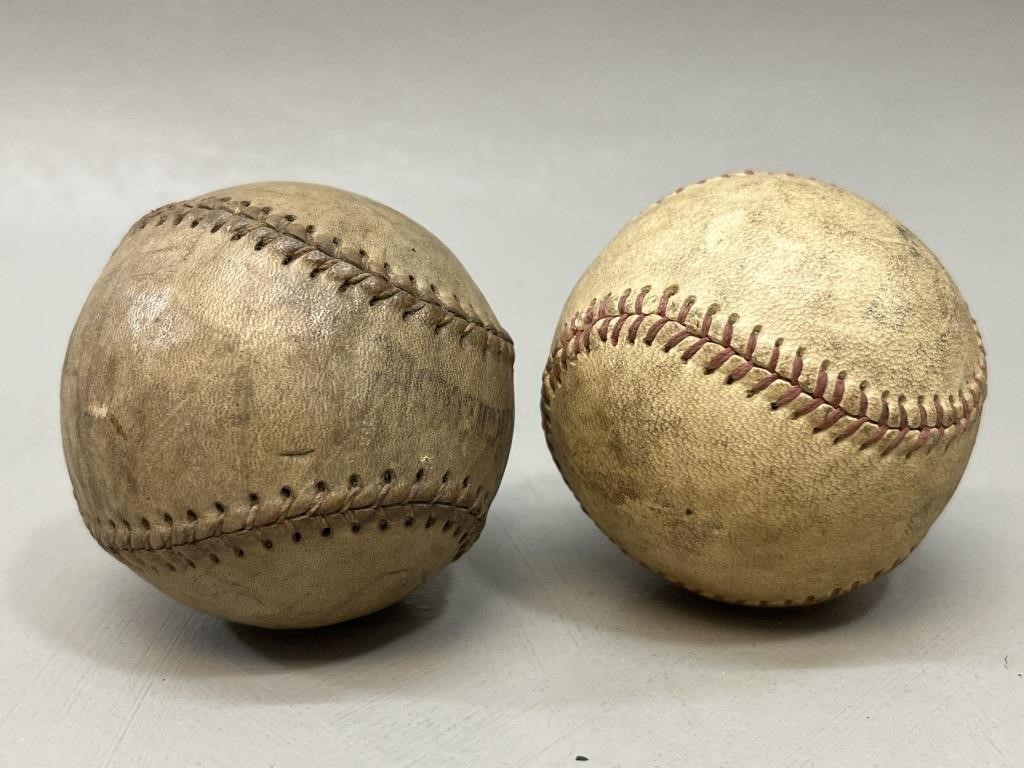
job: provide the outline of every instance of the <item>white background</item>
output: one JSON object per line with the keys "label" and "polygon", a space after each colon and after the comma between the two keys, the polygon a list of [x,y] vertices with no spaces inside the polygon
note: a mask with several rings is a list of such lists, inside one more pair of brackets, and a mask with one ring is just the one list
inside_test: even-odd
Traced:
{"label": "white background", "polygon": [[[3,529],[0,546],[0,766],[180,766],[1024,766],[1024,492],[1021,479],[1021,244],[1024,99],[1023,11],[1020,3],[361,3],[57,3],[17,1],[0,10],[0,296]],[[318,181],[373,196],[424,223],[460,256],[517,342],[517,434],[510,465],[482,539],[468,555],[404,603],[367,619],[314,632],[274,633],[230,625],[178,606],[99,551],[78,519],[60,452],[57,394],[64,343],[90,285],[127,226],[151,207],[236,183],[275,178]],[[579,511],[548,458],[539,430],[539,377],[562,302],[582,269],[626,220],[667,191],[698,178],[748,167],[794,171],[838,182],[891,210],[938,252],[974,310],[990,353],[991,388],[977,449],[960,489],[922,547],[894,573],[831,605],[782,612],[744,611],[690,597],[629,561]]]}

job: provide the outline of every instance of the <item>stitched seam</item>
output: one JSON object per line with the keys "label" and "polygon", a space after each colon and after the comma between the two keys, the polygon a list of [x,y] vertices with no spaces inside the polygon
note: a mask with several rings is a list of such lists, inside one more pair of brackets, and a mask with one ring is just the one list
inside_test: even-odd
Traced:
{"label": "stitched seam", "polygon": [[654,209],[682,193],[703,185],[727,179],[753,176],[786,177],[799,180],[815,182],[842,191],[846,191],[832,183],[810,176],[806,176],[787,171],[767,171],[746,169],[748,170],[725,173],[715,176],[705,178],[677,188],[658,199],[630,220],[632,222]]}
{"label": "stitched seam", "polygon": [[[739,316],[731,314],[719,330],[713,330],[715,316],[720,313],[720,307],[712,303],[702,315],[694,311],[695,297],[688,297],[674,313],[668,305],[679,289],[672,285],[662,293],[654,310],[645,308],[652,287],[645,286],[631,298],[632,288],[615,298],[609,293],[600,302],[593,300],[585,311],[577,312],[564,328],[548,360],[544,374],[552,393],[560,386],[563,371],[579,357],[592,351],[595,335],[600,343],[616,346],[620,343],[658,345],[663,353],[681,350],[680,359],[686,364],[708,345],[721,349],[713,355],[703,352],[706,374],[726,369],[724,384],[736,383],[755,370],[765,376],[747,390],[749,396],[775,389],[770,406],[775,409],[791,405],[794,419],[824,414],[814,431],[832,430],[842,418],[853,420],[838,431],[833,442],[842,442],[866,428],[875,430],[860,444],[861,449],[879,445],[884,456],[892,452],[901,444],[907,444],[906,458],[924,448],[926,453],[944,438],[960,435],[981,410],[986,388],[984,349],[977,335],[981,363],[969,384],[958,391],[959,403],[949,394],[949,412],[935,394],[930,415],[923,396],[916,397],[917,425],[912,427],[905,395],[890,398],[888,390],[881,394],[881,414],[876,418],[868,414],[867,382],[860,384],[857,410],[852,411],[843,404],[853,390],[847,390],[845,370],[834,376],[829,372],[830,362],[823,360],[811,385],[802,378],[804,349],[800,346],[789,360],[789,373],[779,371],[782,340],[774,342],[767,361],[755,359],[761,326],[755,326],[741,347],[732,333]],[[546,432],[551,397],[545,388],[542,410]],[[651,320],[655,320],[641,337],[640,330]],[[739,360],[739,365],[725,365]]]}
{"label": "stitched seam", "polygon": [[[159,226],[170,220],[173,226],[180,225],[189,213],[193,215],[190,224],[194,229],[200,222],[212,220],[211,234],[223,229],[234,241],[250,235],[255,251],[270,247],[280,256],[282,265],[286,267],[300,258],[311,267],[310,278],[322,275],[339,283],[339,291],[355,284],[370,290],[370,304],[390,299],[398,306],[403,320],[426,309],[435,332],[455,322],[464,324],[457,341],[461,344],[476,331],[486,335],[483,346],[485,353],[492,340],[499,352],[511,355],[513,348],[512,338],[503,329],[482,319],[472,308],[444,302],[432,292],[399,283],[386,271],[382,273],[369,268],[366,250],[342,245],[338,237],[316,238],[316,226],[299,224],[292,214],[272,214],[272,208],[249,206],[247,201],[234,201],[228,197],[176,203],[156,209],[139,220],[132,228],[133,232],[144,229],[152,223]],[[208,212],[215,215],[208,218],[198,212]]]}
{"label": "stitched seam", "polygon": [[[331,521],[339,517],[345,517],[376,516],[388,525],[370,527],[375,530],[386,530],[392,526],[386,515],[390,510],[407,509],[412,511],[411,519],[419,512],[426,510],[447,511],[470,519],[477,528],[483,525],[482,517],[474,515],[471,508],[443,502],[398,502],[390,504],[378,505],[341,509],[326,513],[301,515],[263,525],[257,525],[206,535],[189,540],[172,543],[161,542],[156,545],[137,545],[131,542],[126,546],[115,547],[108,544],[105,548],[112,552],[131,553],[158,552],[197,545],[215,540],[252,535],[259,537],[264,533],[290,529],[289,525],[305,520],[318,520]],[[364,528],[360,525],[352,532],[359,533]],[[450,526],[441,526],[447,530]],[[457,533],[463,533],[460,528]]]}
{"label": "stitched seam", "polygon": [[[349,536],[364,536],[363,530],[376,530],[382,534],[398,524],[386,514],[395,508],[410,510],[403,519],[403,527],[412,528],[422,508],[428,510],[423,532],[436,527],[435,535],[447,535],[452,528],[451,538],[458,540],[458,547],[452,559],[457,560],[475,543],[484,525],[484,517],[476,517],[471,510],[447,504],[418,503],[406,504],[399,503],[382,507],[368,507],[339,512],[327,517],[303,517],[268,526],[228,532],[190,542],[183,542],[165,547],[125,549],[104,547],[116,558],[137,569],[178,571],[184,568],[196,568],[196,557],[201,554],[204,561],[214,565],[224,562],[220,556],[230,552],[239,559],[246,556],[244,536],[249,535],[255,545],[274,550],[274,537],[263,535],[268,531],[290,533],[291,542],[296,545],[304,540],[302,532],[304,522],[316,521],[320,527],[320,536],[330,539],[335,536],[331,517],[346,514]],[[433,513],[445,510],[449,513],[443,521]]]}
{"label": "stitched seam", "polygon": [[[321,480],[298,496],[286,485],[276,500],[267,503],[251,492],[245,503],[228,505],[218,500],[212,504],[213,509],[198,515],[191,509],[180,515],[163,514],[161,523],[142,516],[138,525],[133,526],[129,520],[108,518],[105,527],[99,518],[86,519],[87,526],[95,539],[110,553],[159,552],[247,534],[262,538],[263,534],[281,529],[292,530],[295,523],[306,520],[317,520],[324,531],[331,531],[330,521],[338,517],[349,518],[354,533],[361,527],[353,518],[375,514],[384,522],[382,529],[388,528],[387,513],[394,510],[428,511],[427,529],[432,527],[435,517],[429,510],[447,510],[467,517],[475,523],[475,534],[482,528],[490,495],[482,486],[473,487],[467,475],[461,483],[451,482],[451,471],[445,471],[440,479],[424,484],[422,471],[418,471],[413,482],[408,485],[399,484],[390,470],[386,470],[373,494],[368,497],[357,475],[352,475],[347,489],[332,491]],[[461,553],[475,541],[468,531]],[[446,532],[450,526],[447,521],[442,527]]]}

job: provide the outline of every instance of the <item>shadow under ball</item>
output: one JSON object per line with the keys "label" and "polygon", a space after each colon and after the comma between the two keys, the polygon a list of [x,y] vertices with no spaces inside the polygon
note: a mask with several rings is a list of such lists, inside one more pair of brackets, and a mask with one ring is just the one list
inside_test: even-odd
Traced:
{"label": "shadow under ball", "polygon": [[908,229],[871,203],[830,184],[786,174],[746,172],[709,179],[664,197],[626,225],[584,273],[564,306],[543,378],[542,417],[551,453],[585,511],[612,540],[639,562],[700,595],[738,604],[780,606],[821,602],[860,586],[900,563],[921,540],[954,492],[973,448],[986,387],[985,355],[976,326],[960,293],[935,256]]}
{"label": "shadow under ball", "polygon": [[115,251],[90,294],[70,339],[62,378],[61,419],[66,460],[82,519],[103,548],[167,594],[199,610],[242,623],[271,627],[312,627],[361,616],[395,603],[467,550],[479,536],[507,460],[513,426],[512,343],[463,266],[440,241],[404,215],[364,197],[317,185],[271,182],[231,188],[157,209],[136,222]]}

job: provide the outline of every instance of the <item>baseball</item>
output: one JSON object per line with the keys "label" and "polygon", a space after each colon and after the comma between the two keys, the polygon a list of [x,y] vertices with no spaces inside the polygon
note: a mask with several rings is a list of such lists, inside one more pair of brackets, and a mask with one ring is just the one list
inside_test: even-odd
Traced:
{"label": "baseball", "polygon": [[513,424],[512,343],[463,266],[439,240],[402,214],[364,197],[317,185],[275,182],[235,187],[157,209],[136,222],[114,252],[85,303],[70,340],[62,378],[61,419],[65,456],[82,519],[100,546],[155,586],[193,608],[238,622],[269,627],[313,627],[358,617],[396,602],[465,552],[479,536],[506,463]]}
{"label": "baseball", "polygon": [[568,485],[595,523],[631,557],[674,582],[716,600],[764,607],[822,602],[856,588],[898,565],[917,546],[955,490],[974,444],[986,388],[985,355],[978,332],[962,296],[938,260],[914,234],[878,207],[838,187],[795,175],[745,172],[707,180],[667,195],[625,226],[581,277],[564,306],[543,378],[542,415],[551,452]]}

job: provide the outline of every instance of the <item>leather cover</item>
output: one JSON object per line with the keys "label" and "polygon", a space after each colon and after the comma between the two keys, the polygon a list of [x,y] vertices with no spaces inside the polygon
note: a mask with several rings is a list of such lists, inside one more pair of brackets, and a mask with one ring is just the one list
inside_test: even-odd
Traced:
{"label": "leather cover", "polygon": [[100,275],[71,336],[62,380],[61,405],[65,455],[82,516],[92,535],[107,551],[168,594],[193,607],[240,622],[273,627],[319,626],[369,613],[398,600],[469,548],[479,535],[507,459],[513,424],[512,343],[462,265],[436,237],[398,212],[360,196],[322,186],[276,182],[235,187],[155,210],[134,224]]}
{"label": "leather cover", "polygon": [[552,454],[572,490],[593,520],[632,557],[677,583],[718,600],[767,606],[817,602],[842,594],[894,567],[919,543],[956,488],[975,440],[986,384],[985,357],[978,332],[960,293],[932,252],[904,226],[870,203],[833,185],[791,175],[746,172],[715,178],[675,191],[626,225],[580,279],[565,305],[543,378],[543,420]]}

